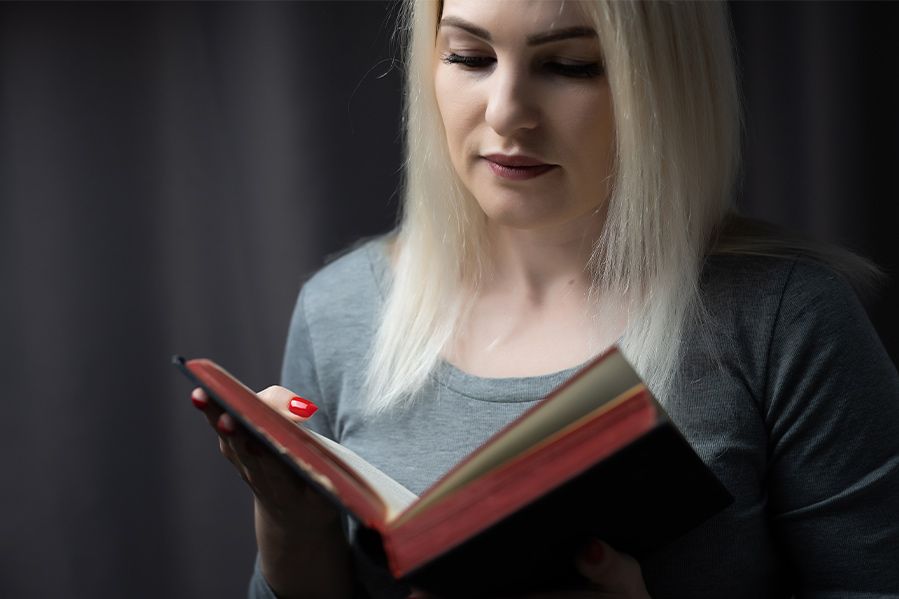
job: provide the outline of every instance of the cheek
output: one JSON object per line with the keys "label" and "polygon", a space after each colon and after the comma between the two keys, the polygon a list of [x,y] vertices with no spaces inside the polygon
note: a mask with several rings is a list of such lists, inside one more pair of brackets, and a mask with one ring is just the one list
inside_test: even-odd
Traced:
{"label": "cheek", "polygon": [[615,133],[614,120],[609,99],[606,93],[594,98],[585,98],[578,108],[569,112],[566,116],[566,127],[571,146],[577,148],[578,160],[582,177],[588,178],[592,186],[600,182],[605,182],[612,169],[615,146]]}
{"label": "cheek", "polygon": [[444,69],[438,68],[435,77],[435,94],[448,145],[453,157],[453,161],[457,163],[457,168],[468,135],[476,125],[477,107],[470,90],[465,81]]}

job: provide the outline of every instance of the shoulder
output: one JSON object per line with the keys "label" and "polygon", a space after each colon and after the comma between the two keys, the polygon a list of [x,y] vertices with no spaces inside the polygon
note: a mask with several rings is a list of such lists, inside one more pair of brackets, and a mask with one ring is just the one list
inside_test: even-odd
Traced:
{"label": "shoulder", "polygon": [[832,267],[820,261],[801,256],[781,257],[728,256],[711,259],[704,275],[703,298],[712,342],[724,360],[736,364],[769,420],[776,415],[791,412],[784,405],[800,403],[805,410],[828,396],[830,403],[840,403],[853,394],[848,390],[867,386],[873,394],[878,388],[896,390],[896,371],[852,286]]}
{"label": "shoulder", "polygon": [[383,296],[384,278],[388,271],[387,240],[384,236],[363,239],[344,250],[327,258],[326,265],[316,272],[302,287],[309,301],[328,302],[338,297],[351,295],[363,288],[371,287],[378,295]]}
{"label": "shoulder", "polygon": [[305,317],[311,326],[325,322],[337,322],[375,314],[383,302],[389,273],[389,265],[386,246],[387,242],[383,236],[360,241],[331,259],[303,285],[299,300]]}
{"label": "shoulder", "polygon": [[316,370],[334,362],[348,361],[352,356],[361,360],[368,348],[368,343],[374,333],[383,300],[385,280],[390,273],[384,237],[362,241],[332,260],[302,285],[289,328],[287,346],[289,360],[294,360],[297,355],[308,354],[314,356]]}
{"label": "shoulder", "polygon": [[[814,355],[816,364],[828,353],[849,351],[861,338],[872,352],[882,346],[857,296],[847,281],[833,268],[817,260],[798,255],[788,256],[721,255],[710,257],[705,265],[700,283],[701,297],[700,326],[696,327],[687,347],[687,363],[696,371],[693,375],[723,366],[749,391],[759,405],[765,405],[786,378],[809,372],[806,362]],[[845,355],[841,361],[848,362],[850,357]]]}
{"label": "shoulder", "polygon": [[866,259],[844,248],[807,239],[768,223],[733,215],[724,224],[719,238],[706,262],[702,279],[704,299],[710,303],[721,302],[730,309],[745,308],[754,318],[765,310],[768,314],[788,316],[791,308],[802,304],[807,312],[813,307],[812,315],[848,307],[856,315],[864,312],[856,309],[860,304],[856,291],[866,293],[874,290],[883,279],[883,271]]}
{"label": "shoulder", "polygon": [[857,295],[843,276],[830,266],[820,261],[800,255],[777,257],[744,255],[710,256],[704,268],[701,281],[701,291],[704,304],[715,319],[725,318],[742,320],[746,325],[757,327],[763,323],[772,325],[783,324],[783,318],[792,319],[800,314],[817,319],[836,313],[858,317],[864,317]]}

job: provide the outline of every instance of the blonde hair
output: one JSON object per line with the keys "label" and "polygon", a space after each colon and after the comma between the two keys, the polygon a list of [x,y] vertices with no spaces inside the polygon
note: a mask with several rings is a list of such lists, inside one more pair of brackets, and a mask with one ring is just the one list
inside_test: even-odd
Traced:
{"label": "blonde hair", "polygon": [[[674,381],[685,327],[699,317],[698,278],[712,237],[730,211],[740,158],[741,116],[729,21],[724,3],[626,2],[598,0],[583,3],[599,34],[614,107],[616,150],[606,223],[588,265],[592,278],[590,297],[600,314],[603,297],[624,299],[628,307],[628,321],[621,348],[659,399],[664,400]],[[397,238],[392,287],[386,300],[372,350],[368,374],[369,409],[376,413],[411,401],[431,373],[454,334],[470,300],[466,293],[488,274],[485,217],[453,170],[434,93],[432,64],[440,4],[426,0],[407,0],[403,16],[406,56],[404,205]]]}

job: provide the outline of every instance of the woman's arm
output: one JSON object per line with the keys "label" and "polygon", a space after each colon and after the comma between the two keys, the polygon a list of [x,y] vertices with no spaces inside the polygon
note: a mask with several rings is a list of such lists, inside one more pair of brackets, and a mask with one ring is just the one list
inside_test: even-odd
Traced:
{"label": "woman's arm", "polygon": [[278,598],[304,597],[339,598],[352,596],[353,586],[352,569],[349,550],[338,517],[326,518],[318,523],[293,527],[287,526],[270,514],[260,502],[255,501],[255,522],[260,574]]}
{"label": "woman's arm", "polygon": [[767,485],[772,527],[784,551],[798,597],[874,597],[899,595],[899,387],[899,377],[855,295],[844,281],[820,265],[798,262],[784,291],[769,351],[765,418],[769,434]]}
{"label": "woman's arm", "polygon": [[[284,523],[291,518],[282,508],[255,501],[256,536],[258,547],[257,566],[250,584],[250,597],[256,599],[273,599],[272,589],[278,597],[335,597],[350,596],[355,585],[355,575],[350,551],[338,512],[315,492],[298,498],[299,505],[313,505],[312,512],[299,512],[300,521],[289,525]],[[338,398],[332,395],[326,396],[321,389],[316,354],[306,313],[308,290],[304,284],[299,295],[291,318],[282,366],[281,381],[284,386],[296,390],[320,408],[314,416],[303,423],[305,427],[331,439],[336,439],[331,423],[332,414],[336,413]],[[298,420],[283,410],[290,398],[289,393],[277,399],[271,397],[272,404],[290,418]],[[303,521],[302,516],[310,513],[314,516]],[[275,394],[284,387],[273,387]]]}

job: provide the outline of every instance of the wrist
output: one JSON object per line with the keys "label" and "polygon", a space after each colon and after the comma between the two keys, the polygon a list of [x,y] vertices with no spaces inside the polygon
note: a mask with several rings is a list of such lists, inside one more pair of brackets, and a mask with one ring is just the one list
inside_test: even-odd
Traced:
{"label": "wrist", "polygon": [[267,501],[263,501],[254,496],[254,511],[257,524],[261,523],[271,527],[284,529],[297,528],[309,530],[314,532],[318,530],[325,531],[330,530],[340,523],[341,512],[323,497],[317,495],[310,497],[303,497],[284,505]]}
{"label": "wrist", "polygon": [[[324,597],[333,598],[350,596],[353,582],[349,546],[341,529],[339,518],[334,518],[307,525],[296,522],[289,524],[267,512],[266,508],[257,501],[255,508],[256,537],[259,551],[259,568],[262,576],[277,596],[282,598],[305,597]],[[307,564],[316,564],[315,568],[310,569]]]}

